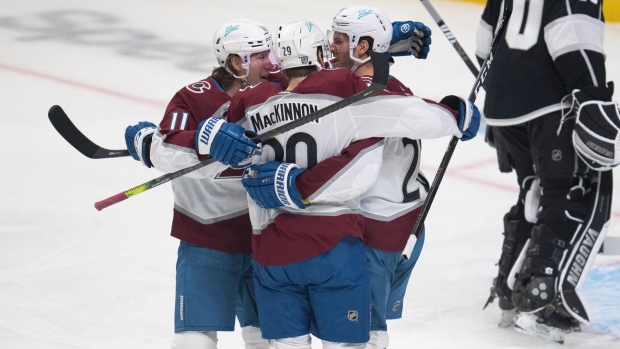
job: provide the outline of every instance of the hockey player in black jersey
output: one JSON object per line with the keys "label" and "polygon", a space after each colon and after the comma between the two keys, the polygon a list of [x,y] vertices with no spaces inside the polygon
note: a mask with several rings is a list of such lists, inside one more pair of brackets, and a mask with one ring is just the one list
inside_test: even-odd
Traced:
{"label": "hockey player in black jersey", "polygon": [[494,280],[490,301],[497,296],[503,316],[499,326],[506,327],[514,325],[517,330],[562,343],[564,335],[590,319],[579,290],[604,239],[609,221],[612,186],[611,167],[617,165],[618,104],[610,103],[614,84],[607,82],[603,46],[605,24],[600,1],[567,0],[560,1],[487,0],[477,38],[477,57],[483,59],[504,6],[513,7],[504,40],[495,55],[493,66],[485,81],[486,96],[484,111],[498,157],[500,172],[516,171],[520,191],[517,202],[504,217],[504,238],[498,274]]}

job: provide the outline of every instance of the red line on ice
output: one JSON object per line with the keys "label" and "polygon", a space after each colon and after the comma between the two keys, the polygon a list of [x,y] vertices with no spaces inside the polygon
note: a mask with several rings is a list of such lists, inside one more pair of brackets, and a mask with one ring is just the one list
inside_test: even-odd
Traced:
{"label": "red line on ice", "polygon": [[0,63],[0,69],[22,74],[36,77],[60,83],[71,86],[85,89],[120,98],[132,101],[151,105],[164,108],[166,104],[160,101],[131,95],[104,88],[99,87],[51,75],[35,71]]}

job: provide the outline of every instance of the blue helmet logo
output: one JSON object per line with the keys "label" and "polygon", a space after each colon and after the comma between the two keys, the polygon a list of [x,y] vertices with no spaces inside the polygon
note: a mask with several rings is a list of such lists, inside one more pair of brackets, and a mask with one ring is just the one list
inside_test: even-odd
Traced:
{"label": "blue helmet logo", "polygon": [[226,36],[232,32],[239,29],[240,25],[233,25],[235,26],[230,25],[232,26],[228,26],[225,28],[225,32],[224,36]]}
{"label": "blue helmet logo", "polygon": [[359,11],[358,15],[358,19],[360,19],[365,16],[370,15],[373,13],[373,10],[372,10],[363,9]]}

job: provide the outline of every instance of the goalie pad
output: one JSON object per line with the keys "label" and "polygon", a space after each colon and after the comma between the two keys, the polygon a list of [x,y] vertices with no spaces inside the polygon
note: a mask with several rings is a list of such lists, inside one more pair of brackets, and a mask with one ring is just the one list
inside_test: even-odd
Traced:
{"label": "goalie pad", "polygon": [[[502,255],[498,263],[499,269],[498,277],[503,277],[505,281],[507,289],[512,291],[518,274],[523,264],[528,246],[530,241],[531,231],[534,226],[533,223],[527,220],[527,215],[528,206],[532,205],[536,206],[535,210],[538,211],[539,199],[534,203],[528,203],[527,197],[533,187],[538,183],[539,179],[534,176],[529,176],[523,180],[520,190],[519,199],[524,202],[523,208],[518,205],[512,207],[509,213],[504,216],[504,234],[505,236],[502,248]],[[509,291],[502,295],[510,299],[511,295]]]}
{"label": "goalie pad", "polygon": [[[617,102],[605,102],[592,100],[586,102],[580,103],[572,136],[575,149],[580,159],[582,160],[591,168],[598,171],[606,171],[620,164],[620,108]],[[579,91],[573,91],[573,98],[578,101],[579,97]]]}
{"label": "goalie pad", "polygon": [[524,215],[527,222],[534,224],[537,222],[537,216],[539,209],[540,205],[540,201],[542,190],[540,183],[540,178],[534,177],[527,177],[523,184],[529,183],[528,179],[532,178],[531,179],[531,187],[527,190],[524,201]]}
{"label": "goalie pad", "polygon": [[507,285],[510,290],[514,290],[514,286],[516,282],[517,277],[523,265],[526,256],[526,252],[529,247],[530,239],[528,239],[525,243],[523,247],[520,251],[518,257],[513,265],[507,278]]}
{"label": "goalie pad", "polygon": [[612,191],[612,172],[608,171],[598,172],[598,179],[596,176],[592,181],[592,188],[587,195],[588,205],[588,215],[577,231],[562,267],[560,277],[558,282],[560,295],[567,312],[581,322],[590,322],[587,305],[581,297],[579,291],[586,278],[607,233],[610,217],[610,211]]}

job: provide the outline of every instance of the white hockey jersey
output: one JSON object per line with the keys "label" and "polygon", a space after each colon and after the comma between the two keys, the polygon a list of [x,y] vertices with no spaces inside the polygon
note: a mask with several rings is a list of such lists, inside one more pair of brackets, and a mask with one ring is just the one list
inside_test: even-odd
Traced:
{"label": "white hockey jersey", "polygon": [[[368,246],[385,251],[394,252],[399,252],[403,251],[412,232],[425,199],[428,183],[419,169],[421,158],[421,141],[410,137],[398,138],[386,138],[383,148],[381,169],[376,181],[368,191],[362,194],[361,201],[362,212],[365,218],[364,243]],[[412,97],[413,93],[396,78],[390,77],[386,90],[394,94]],[[432,105],[434,101],[424,100]],[[368,81],[370,77],[362,78]]]}
{"label": "white hockey jersey", "polygon": [[[303,168],[311,168],[322,160],[338,155],[353,142],[375,137],[392,137],[433,138],[452,135],[460,135],[453,112],[435,104],[430,104],[419,98],[398,96],[387,94],[369,98],[348,107],[279,135],[263,143],[263,154],[255,158],[254,163],[261,163],[273,160],[296,163]],[[345,201],[324,203],[318,198],[304,210],[297,210],[286,208],[268,210],[260,208],[250,198],[249,209],[254,235],[252,241],[253,258],[261,265],[283,265],[311,258],[332,248],[345,236],[363,237],[364,220],[360,214],[360,194]],[[260,134],[297,119],[365,89],[367,84],[346,69],[333,70],[323,70],[309,76],[292,91],[276,93],[264,84],[240,91],[231,102],[228,121],[234,122],[243,117],[245,127]]]}
{"label": "white hockey jersey", "polygon": [[[230,253],[251,253],[251,228],[247,206],[246,192],[240,182],[243,171],[231,169],[217,162],[211,164],[171,181],[174,198],[174,212],[171,235],[179,239],[196,245]],[[194,139],[197,128],[201,121],[215,115],[221,115],[228,105],[230,98],[213,79],[210,77],[184,87],[178,91],[170,102],[156,132],[153,136],[150,153],[152,163],[156,169],[169,173],[195,165],[207,158],[195,152]]]}
{"label": "white hockey jersey", "polygon": [[[380,152],[381,162],[370,162],[370,156],[360,158],[354,163],[349,164],[345,171],[353,173],[365,172],[369,169],[380,164],[380,171],[375,181],[370,188],[361,194],[361,212],[365,218],[364,231],[364,243],[368,246],[388,252],[402,252],[406,245],[413,230],[426,195],[428,183],[419,169],[421,158],[421,141],[409,138],[402,138],[390,137],[381,142],[381,146],[374,150]],[[413,96],[412,91],[391,75],[387,82],[386,90],[393,94],[405,96]],[[346,190],[346,183],[332,181],[328,190],[337,191]],[[337,157],[333,157],[320,162],[324,167],[333,162],[342,161]],[[371,77],[361,77],[368,85],[371,81]],[[304,196],[302,191],[302,196],[313,202],[314,195]],[[430,104],[434,101],[425,100]]]}

